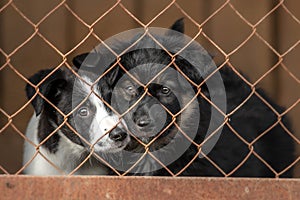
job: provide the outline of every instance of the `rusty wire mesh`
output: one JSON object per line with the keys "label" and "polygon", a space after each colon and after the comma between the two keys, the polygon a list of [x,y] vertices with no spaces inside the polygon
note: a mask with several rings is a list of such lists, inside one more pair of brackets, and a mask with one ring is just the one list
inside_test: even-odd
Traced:
{"label": "rusty wire mesh", "polygon": [[[153,23],[167,13],[171,9],[175,9],[191,24],[197,28],[192,38],[196,40],[200,35],[210,45],[220,53],[219,57],[223,57],[219,69],[227,64],[245,83],[251,87],[252,91],[246,99],[237,107],[229,113],[223,113],[220,109],[224,119],[223,125],[227,125],[235,135],[249,147],[249,153],[240,164],[229,173],[224,172],[217,164],[206,155],[201,152],[201,147],[204,142],[199,144],[191,142],[198,148],[198,152],[195,156],[194,159],[201,154],[226,177],[230,176],[241,166],[246,162],[250,155],[253,155],[261,161],[274,173],[274,177],[278,177],[290,168],[294,166],[298,163],[300,156],[297,156],[295,161],[281,171],[274,170],[254,149],[253,144],[275,126],[280,125],[293,139],[298,146],[300,145],[299,134],[291,132],[281,121],[282,117],[288,114],[299,105],[299,94],[296,98],[290,105],[288,105],[283,113],[278,113],[265,98],[260,95],[256,90],[259,84],[268,76],[280,68],[286,72],[296,85],[300,85],[299,77],[292,71],[289,68],[285,62],[285,57],[298,47],[300,42],[299,36],[285,51],[281,52],[257,30],[260,25],[264,23],[272,15],[280,9],[288,15],[299,30],[300,20],[287,5],[285,0],[281,0],[273,3],[272,7],[255,21],[247,19],[243,13],[237,8],[234,1],[222,1],[214,11],[207,16],[200,22],[194,17],[176,0],[165,2],[163,8],[153,16],[146,23],[128,8],[126,2],[119,0],[110,5],[100,16],[93,20],[85,20],[78,12],[78,10],[72,8],[71,2],[65,1],[58,1],[53,8],[45,14],[39,20],[34,21],[23,12],[15,1],[11,0],[1,4],[0,14],[9,9],[13,10],[27,25],[31,29],[31,33],[15,47],[9,50],[0,47],[0,53],[4,60],[0,67],[0,72],[8,68],[19,78],[25,83],[32,85],[37,91],[34,97],[21,106],[15,112],[9,112],[0,107],[0,112],[4,122],[0,128],[0,135],[10,128],[25,140],[35,146],[37,152],[28,163],[18,169],[14,174],[20,174],[38,154],[45,158],[49,163],[59,171],[63,172],[44,155],[39,150],[44,143],[64,125],[66,125],[77,135],[84,140],[81,136],[67,121],[68,117],[71,113],[65,114],[61,111],[39,92],[38,87],[52,74],[63,66],[72,69],[69,57],[85,43],[91,38],[95,39],[98,43],[103,43],[104,39],[95,30],[95,26],[111,13],[118,9],[123,11],[134,22],[137,27],[147,28],[153,25]],[[14,119],[30,106],[30,103],[36,95],[39,95],[59,112],[64,118],[64,122],[59,126],[41,142],[37,145],[30,141],[20,129]],[[252,95],[256,95],[262,101],[272,110],[277,117],[277,121],[270,127],[264,131],[252,142],[248,142],[230,125],[229,120],[230,116],[243,106]],[[16,54],[35,38],[38,38],[43,41],[43,45],[50,47],[61,59],[52,72],[47,76],[37,85],[30,83],[26,75],[13,64]],[[271,67],[257,78],[254,82],[250,82],[237,70],[235,65],[232,61],[233,56],[254,37],[264,44],[271,52],[276,61]],[[74,45],[68,50],[62,51],[58,44],[49,40],[46,35],[41,30],[41,26],[47,23],[48,18],[63,7],[71,18],[79,23],[87,30],[84,36]],[[216,16],[225,9],[228,9],[245,25],[251,30],[247,37],[240,42],[237,46],[229,51],[220,46],[203,27],[210,23],[213,23]],[[126,175],[138,162],[125,172],[121,173],[116,170],[100,156],[94,155],[92,151],[81,164],[74,169],[70,174],[75,173],[91,156],[95,156],[113,170],[117,175]],[[145,149],[144,157],[147,154],[159,163],[163,165],[148,149],[150,144],[144,144],[136,138]],[[176,173],[169,170],[167,166],[162,166],[173,176],[178,176],[189,166],[190,162],[186,167]],[[145,85],[141,83],[133,77],[132,78],[143,87],[145,91],[144,95],[149,94],[147,88],[149,83]],[[7,174],[11,174],[7,168],[0,163],[0,172]],[[182,112],[183,108],[180,112],[175,115],[166,109],[173,119]],[[199,93],[217,109],[217,107],[199,91]],[[115,54],[117,59],[116,64],[120,65],[119,60],[120,55]],[[163,132],[162,130],[153,140],[157,139]],[[174,119],[172,123],[179,128]],[[121,119],[126,113],[121,114],[123,115],[118,114]],[[173,58],[174,56],[163,48]],[[175,64],[172,59],[170,64]],[[153,78],[154,80],[159,74]],[[183,131],[183,135],[187,136]],[[295,91],[296,94],[300,92]]]}

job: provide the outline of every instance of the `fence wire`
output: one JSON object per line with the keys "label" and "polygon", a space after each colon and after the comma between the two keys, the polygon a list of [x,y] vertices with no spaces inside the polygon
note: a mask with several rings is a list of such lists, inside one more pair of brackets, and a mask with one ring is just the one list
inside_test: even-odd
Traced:
{"label": "fence wire", "polygon": [[[225,125],[249,148],[249,152],[241,162],[230,173],[226,172],[215,162],[207,155],[202,152],[201,147],[209,138],[199,144],[195,143],[184,131],[180,131],[199,151],[192,160],[182,169],[175,173],[162,163],[149,149],[150,144],[145,144],[141,141],[132,133],[129,133],[145,148],[145,152],[140,159],[129,169],[126,172],[122,173],[115,169],[104,159],[100,156],[96,155],[93,151],[85,158],[83,162],[72,171],[70,175],[74,174],[92,156],[96,157],[109,167],[118,175],[122,176],[126,175],[147,155],[151,156],[158,163],[173,176],[179,176],[200,154],[226,177],[230,176],[235,172],[247,161],[250,155],[253,155],[266,165],[274,174],[274,177],[278,177],[295,165],[299,162],[300,156],[296,157],[295,161],[281,171],[277,171],[255,151],[254,144],[269,131],[279,124],[294,141],[296,145],[300,145],[300,140],[285,125],[281,119],[297,106],[299,106],[299,98],[283,112],[279,113],[266,99],[257,92],[257,88],[264,78],[275,71],[279,68],[283,69],[299,86],[300,80],[287,66],[284,61],[285,56],[298,47],[300,41],[299,39],[284,52],[280,52],[269,43],[257,30],[258,26],[265,22],[265,20],[273,14],[279,9],[283,9],[286,14],[290,16],[295,23],[300,27],[300,21],[287,6],[284,0],[278,1],[276,5],[263,16],[255,23],[249,21],[235,6],[233,2],[229,0],[225,1],[211,14],[201,24],[193,17],[175,0],[171,1],[157,14],[149,21],[145,23],[132,13],[121,0],[117,1],[99,17],[91,23],[86,22],[70,5],[68,1],[61,1],[37,22],[33,22],[17,5],[13,0],[9,0],[0,9],[0,14],[8,9],[13,9],[18,15],[24,19],[33,31],[32,34],[11,51],[9,53],[0,46],[0,53],[5,59],[4,63],[0,66],[0,72],[8,67],[22,80],[36,89],[37,93],[14,113],[10,114],[0,107],[0,113],[6,117],[6,121],[0,129],[0,134],[10,127],[26,141],[35,147],[36,152],[32,158],[14,174],[21,174],[37,155],[41,155],[45,159],[55,168],[63,174],[63,170],[50,161],[40,150],[41,146],[61,128],[65,125],[69,127],[75,134],[87,143],[93,148],[93,144],[88,143],[68,122],[68,118],[73,112],[65,114],[45,97],[40,92],[38,87],[50,77],[56,71],[64,66],[72,70],[68,57],[91,37],[95,38],[100,43],[105,42],[94,30],[95,25],[116,9],[122,9],[140,27],[146,29],[152,25],[152,23],[166,13],[171,8],[176,8],[186,20],[193,24],[197,27],[197,32],[193,39],[195,39],[200,35],[203,37],[221,53],[225,58],[223,63],[217,68],[220,69],[226,65],[230,67],[252,90],[248,97],[238,106],[229,113],[224,113],[209,99],[199,91],[198,95],[203,97],[223,115],[224,121],[221,126]],[[55,108],[64,118],[64,122],[61,124],[38,145],[35,144],[25,136],[24,132],[20,130],[13,119],[29,106],[31,102],[38,94],[47,102]],[[15,54],[35,37],[38,37],[43,41],[61,57],[62,61],[54,68],[52,72],[48,75],[37,85],[32,84],[27,78],[12,62]],[[257,138],[250,142],[246,141],[234,127],[230,123],[230,117],[240,109],[252,95],[255,95],[276,115],[277,119],[275,123],[260,134]],[[231,56],[240,50],[240,49],[255,36],[258,39],[270,50],[277,56],[277,62],[253,83],[249,82],[235,67],[231,60]],[[73,48],[64,53],[39,30],[42,23],[46,23],[47,19],[63,6],[72,17],[88,29],[87,34]],[[251,33],[235,48],[229,52],[226,51],[207,33],[202,29],[205,25],[214,21],[214,17],[225,8],[230,8],[236,15],[247,26],[251,29]],[[130,77],[137,83],[144,88],[144,95],[151,95],[148,90],[148,86],[151,82],[151,80],[147,85],[140,83],[134,76]],[[178,115],[183,112],[184,108],[177,114],[173,114],[165,108],[167,112],[171,115],[173,120],[171,123],[180,129],[180,127],[175,120]],[[0,171],[6,174],[10,174],[9,170],[0,164]],[[120,55],[113,51],[118,61],[113,65],[122,65],[119,61]],[[153,138],[153,142],[165,131],[163,130]],[[116,113],[121,119],[129,110],[122,114]],[[176,65],[173,59],[169,65]],[[211,137],[219,130],[220,127],[214,131]],[[109,107],[114,110],[107,102],[103,102]],[[168,51],[162,46],[165,51],[173,57]],[[152,80],[153,80],[161,74],[157,74]],[[190,81],[188,77],[182,74],[186,79]],[[97,83],[98,79],[91,86]],[[190,102],[185,106],[190,106]],[[92,90],[89,96],[94,92]],[[122,68],[126,71],[126,67]]]}

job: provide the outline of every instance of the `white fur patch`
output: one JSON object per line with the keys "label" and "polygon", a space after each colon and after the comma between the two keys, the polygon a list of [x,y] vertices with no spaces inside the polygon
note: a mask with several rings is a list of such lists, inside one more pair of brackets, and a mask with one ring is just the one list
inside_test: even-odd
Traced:
{"label": "white fur patch", "polygon": [[[40,152],[58,168],[61,170],[58,170],[54,167],[45,159],[39,154],[33,159],[24,171],[25,174],[38,175],[66,175],[72,172],[77,166],[81,164],[82,160],[82,156],[84,152],[84,147],[74,143],[71,141],[58,130],[58,134],[61,136],[57,150],[54,154],[50,152],[43,147],[40,147]],[[94,165],[90,164],[92,163],[88,161],[73,174],[82,175],[86,175],[90,174],[97,175],[102,175],[107,174],[107,169],[102,166],[98,162]],[[40,119],[40,116],[36,117],[35,113],[31,119],[28,125],[26,132],[26,136],[36,145],[38,145],[37,130],[38,132],[38,123]],[[31,160],[36,152],[35,147],[28,142],[25,142],[24,154],[23,161],[23,165],[24,165]]]}

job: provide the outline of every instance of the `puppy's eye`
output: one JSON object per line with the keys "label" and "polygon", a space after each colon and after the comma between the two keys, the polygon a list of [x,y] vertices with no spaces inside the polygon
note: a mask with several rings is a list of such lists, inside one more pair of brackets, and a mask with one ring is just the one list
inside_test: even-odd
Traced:
{"label": "puppy's eye", "polygon": [[89,111],[88,108],[84,107],[83,107],[79,109],[77,113],[82,117],[87,117],[89,115]]}
{"label": "puppy's eye", "polygon": [[169,94],[171,90],[167,87],[165,86],[164,85],[161,89],[162,94],[166,94],[165,95]]}
{"label": "puppy's eye", "polygon": [[131,86],[128,86],[125,88],[127,93],[131,95],[132,95],[136,94],[136,90],[135,90],[134,86],[130,85]]}

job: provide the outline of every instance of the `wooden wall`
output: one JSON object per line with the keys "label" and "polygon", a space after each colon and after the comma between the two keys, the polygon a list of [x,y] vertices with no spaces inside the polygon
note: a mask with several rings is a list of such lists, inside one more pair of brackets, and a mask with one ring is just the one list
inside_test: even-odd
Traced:
{"label": "wooden wall", "polygon": [[[0,48],[8,55],[31,36],[36,30],[63,54],[67,53],[79,43],[89,33],[89,29],[72,15],[66,6],[62,5],[37,26],[33,26],[29,23],[16,12],[14,5],[33,23],[37,24],[42,18],[60,3],[60,1],[43,1],[31,0],[23,1],[19,0],[8,6],[0,12]],[[227,54],[236,49],[252,32],[253,28],[246,24],[236,13],[228,3],[215,15],[203,25],[203,31],[211,39]],[[300,70],[299,61],[300,49],[298,45],[283,57],[283,62],[293,75],[298,78],[298,83],[280,66],[258,83],[258,87],[263,87],[274,100],[287,108],[300,98]],[[11,65],[26,78],[41,69],[56,67],[63,61],[62,57],[39,36],[35,35],[17,51],[9,57]],[[255,27],[257,33],[277,51],[282,54],[300,40],[300,24],[291,17],[281,6],[264,20]],[[254,35],[249,41],[229,57],[231,63],[251,78],[252,83],[256,82],[265,73],[277,62],[278,58],[258,36]],[[2,67],[6,61],[5,56],[0,52],[0,96],[0,108],[10,115],[14,113],[26,103],[24,88],[25,82],[8,66]],[[9,127],[0,133],[0,164],[11,173],[15,173],[21,166],[23,140],[13,128]],[[116,6],[113,10],[101,19],[94,27],[94,32],[103,40],[117,33],[140,26],[119,6]],[[67,5],[83,20],[88,24],[92,24],[95,20],[115,4],[115,1],[105,0],[97,0],[77,1],[67,1]],[[146,24],[162,11],[171,1],[167,0],[125,0],[121,3],[142,22]],[[180,0],[176,1],[185,12],[196,21],[201,24],[227,1],[224,0]],[[261,1],[257,0],[230,0],[231,4],[251,23],[255,24],[278,3],[274,0]],[[169,9],[159,16],[150,26],[168,27],[177,19],[185,15],[173,4]],[[23,133],[32,111],[32,107],[28,106],[13,118],[13,124]],[[69,64],[74,55],[91,50],[99,42],[93,37],[89,37],[85,42],[67,56]],[[225,56],[204,37],[200,36],[197,40],[208,50],[215,55],[216,62],[221,63],[225,61]],[[292,121],[295,134],[300,138],[300,124],[298,120],[300,116],[300,106],[299,104],[288,113]],[[300,20],[300,0],[287,0],[283,4]],[[185,16],[187,35],[193,37],[199,29]],[[0,129],[7,122],[7,118],[0,111]],[[0,6],[6,5],[7,1],[1,1]],[[300,169],[296,173],[300,178]]]}

